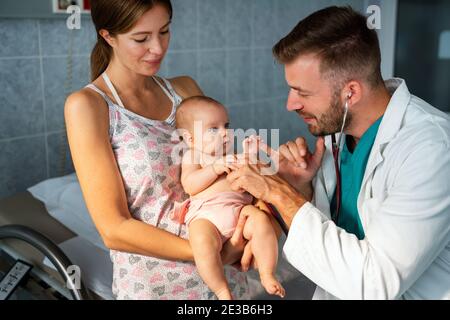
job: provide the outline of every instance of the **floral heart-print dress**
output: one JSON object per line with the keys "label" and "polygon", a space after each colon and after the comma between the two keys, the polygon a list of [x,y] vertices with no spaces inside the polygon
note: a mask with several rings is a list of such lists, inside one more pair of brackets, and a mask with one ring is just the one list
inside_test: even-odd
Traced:
{"label": "floral heart-print dress", "polygon": [[[180,224],[169,218],[175,202],[181,202],[188,199],[180,183],[180,162],[175,160],[180,141],[175,132],[174,120],[176,108],[181,103],[181,98],[166,79],[152,77],[173,103],[172,112],[165,121],[152,120],[134,113],[124,107],[108,76],[104,72],[103,77],[115,99],[115,103],[92,83],[87,86],[101,95],[108,104],[110,124],[109,128],[111,145],[121,174],[126,193],[129,211],[134,218],[184,238],[188,238],[188,230],[185,224]],[[169,261],[152,257],[112,250],[110,254],[113,264],[113,292],[117,299],[155,299],[178,300],[217,299],[202,280],[193,263]],[[234,297],[238,299],[249,299],[249,293],[246,275],[229,266],[225,266],[225,273]]]}

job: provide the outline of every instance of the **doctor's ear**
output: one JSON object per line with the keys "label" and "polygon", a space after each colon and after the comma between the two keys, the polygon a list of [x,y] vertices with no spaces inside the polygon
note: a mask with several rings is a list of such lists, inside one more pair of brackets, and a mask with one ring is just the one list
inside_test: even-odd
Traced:
{"label": "doctor's ear", "polygon": [[348,102],[349,107],[356,104],[357,103],[361,100],[362,94],[362,86],[360,82],[356,81],[350,81],[344,88],[342,91],[342,97],[343,101]]}

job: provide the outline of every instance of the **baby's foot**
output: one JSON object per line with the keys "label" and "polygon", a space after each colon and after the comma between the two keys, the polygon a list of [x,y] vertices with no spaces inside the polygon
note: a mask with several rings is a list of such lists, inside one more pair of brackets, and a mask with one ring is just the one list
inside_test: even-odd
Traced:
{"label": "baby's foot", "polygon": [[269,294],[281,296],[279,297],[284,298],[285,294],[285,290],[281,284],[278,281],[272,274],[261,274],[260,276],[262,285]]}
{"label": "baby's foot", "polygon": [[219,290],[216,292],[215,293],[219,301],[220,300],[233,300],[232,294],[228,288],[224,288],[224,289]]}

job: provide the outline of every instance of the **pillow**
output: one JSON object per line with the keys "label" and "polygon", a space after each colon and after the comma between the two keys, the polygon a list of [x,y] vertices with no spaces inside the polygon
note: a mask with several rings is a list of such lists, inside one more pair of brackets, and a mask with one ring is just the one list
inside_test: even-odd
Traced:
{"label": "pillow", "polygon": [[65,176],[46,180],[28,189],[29,192],[37,199],[44,203],[47,210],[51,216],[81,237],[84,238],[101,249],[109,251],[105,246],[94,224],[86,207],[79,183],[75,173]]}

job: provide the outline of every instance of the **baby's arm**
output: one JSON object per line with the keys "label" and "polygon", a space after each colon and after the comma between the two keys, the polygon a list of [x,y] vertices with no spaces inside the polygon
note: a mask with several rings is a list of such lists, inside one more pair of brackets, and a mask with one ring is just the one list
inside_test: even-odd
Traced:
{"label": "baby's arm", "polygon": [[201,192],[210,186],[216,181],[218,177],[224,173],[228,173],[231,171],[232,163],[228,164],[224,159],[219,159],[211,164],[204,167],[201,167],[198,155],[197,155],[191,150],[189,150],[183,155],[182,166],[181,183],[186,193],[193,196]]}

